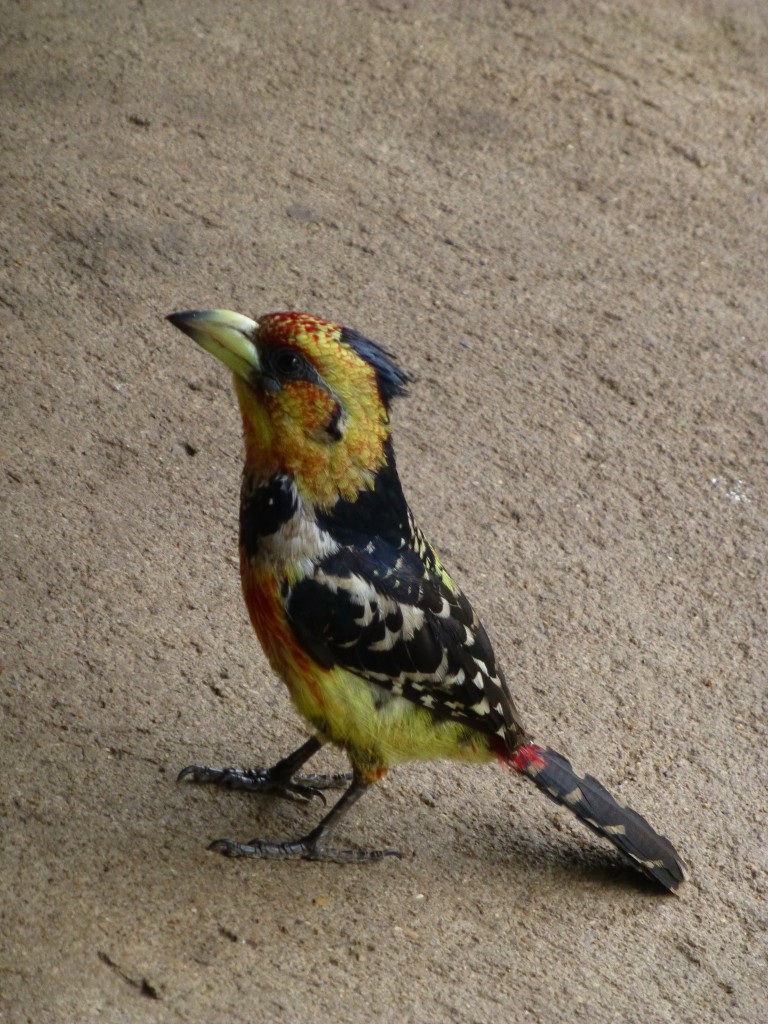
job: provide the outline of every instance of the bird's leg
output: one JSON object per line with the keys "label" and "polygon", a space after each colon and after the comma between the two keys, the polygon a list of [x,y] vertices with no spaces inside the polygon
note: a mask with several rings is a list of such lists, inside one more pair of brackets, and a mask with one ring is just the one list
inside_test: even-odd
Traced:
{"label": "bird's leg", "polygon": [[371,784],[355,774],[349,787],[334,806],[308,835],[298,840],[279,843],[256,838],[245,844],[227,839],[220,839],[210,844],[209,849],[233,857],[249,857],[261,859],[301,859],[329,861],[339,863],[355,863],[382,859],[387,856],[401,856],[399,851],[389,848],[374,850],[328,848],[324,842],[327,836],[353,804],[369,789]]}
{"label": "bird's leg", "polygon": [[315,795],[325,803],[322,789],[341,788],[349,783],[352,778],[351,772],[336,775],[318,774],[296,775],[297,770],[323,746],[322,741],[317,737],[312,737],[298,749],[269,768],[241,769],[231,767],[220,769],[212,768],[202,765],[192,765],[185,768],[178,774],[177,781],[188,780],[198,783],[213,784],[229,789],[246,791],[254,793],[271,793],[288,799],[310,801]]}

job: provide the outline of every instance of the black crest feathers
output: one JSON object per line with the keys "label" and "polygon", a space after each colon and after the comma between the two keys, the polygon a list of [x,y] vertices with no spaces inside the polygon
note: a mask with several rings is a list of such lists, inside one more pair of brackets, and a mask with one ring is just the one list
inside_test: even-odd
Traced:
{"label": "black crest feathers", "polygon": [[351,328],[343,327],[341,331],[341,341],[350,347],[366,362],[374,369],[381,398],[387,408],[393,398],[407,394],[407,386],[411,379],[408,374],[397,365],[393,356],[377,343],[365,337]]}

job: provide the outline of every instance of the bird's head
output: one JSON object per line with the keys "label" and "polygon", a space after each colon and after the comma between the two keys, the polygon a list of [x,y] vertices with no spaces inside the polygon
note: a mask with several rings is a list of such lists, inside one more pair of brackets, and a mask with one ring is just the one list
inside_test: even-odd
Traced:
{"label": "bird's head", "polygon": [[293,475],[302,498],[316,505],[330,506],[340,497],[351,499],[360,491],[372,486],[376,473],[386,461],[386,443],[389,436],[389,408],[392,398],[405,393],[408,378],[384,349],[353,331],[304,313],[272,313],[255,320],[226,309],[172,313],[167,319],[233,370],[234,383],[243,421],[247,470],[265,478],[279,472]]}

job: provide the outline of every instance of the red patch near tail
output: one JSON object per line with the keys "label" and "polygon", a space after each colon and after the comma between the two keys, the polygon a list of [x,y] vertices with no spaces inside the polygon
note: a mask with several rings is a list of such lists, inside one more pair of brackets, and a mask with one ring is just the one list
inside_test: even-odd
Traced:
{"label": "red patch near tail", "polygon": [[517,770],[523,773],[532,768],[535,770],[540,770],[545,767],[546,763],[543,749],[533,744],[520,746],[509,759],[512,766]]}

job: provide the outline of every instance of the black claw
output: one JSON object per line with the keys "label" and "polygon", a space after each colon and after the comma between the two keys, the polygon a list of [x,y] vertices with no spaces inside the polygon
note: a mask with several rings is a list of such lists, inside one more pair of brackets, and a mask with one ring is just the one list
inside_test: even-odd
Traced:
{"label": "black claw", "polygon": [[228,839],[219,839],[209,843],[206,850],[219,853],[225,856],[231,856],[235,855],[234,848],[240,845]]}
{"label": "black claw", "polygon": [[393,848],[375,849],[325,849],[321,848],[309,854],[308,859],[329,861],[342,864],[349,863],[359,863],[382,860],[387,857],[395,857],[402,860],[402,853],[398,850]]}
{"label": "black claw", "polygon": [[391,856],[402,858],[401,851],[391,848],[369,850],[363,849],[336,849],[319,846],[308,837],[294,842],[275,843],[255,838],[246,843],[242,843],[229,839],[219,839],[209,844],[208,850],[230,857],[238,857],[260,859],[301,859],[346,864],[381,860]]}
{"label": "black claw", "polygon": [[345,788],[350,785],[353,779],[353,773],[349,772],[332,774],[310,773],[295,776],[296,781],[309,789],[318,790]]}
{"label": "black claw", "polygon": [[302,843],[286,843],[282,844],[270,843],[255,839],[247,843],[241,843],[228,839],[220,839],[209,844],[208,849],[228,857],[247,857],[259,859],[295,859],[306,855],[306,850]]}
{"label": "black claw", "polygon": [[309,803],[316,797],[324,806],[328,805],[323,793],[323,789],[342,788],[352,780],[351,772],[335,775],[319,774],[298,775],[293,778],[270,769],[238,769],[233,767],[220,769],[213,768],[203,765],[190,765],[181,770],[177,777],[177,782],[188,781],[199,784],[212,784],[228,789],[245,791],[255,793],[267,793],[297,802]]}
{"label": "black claw", "polygon": [[321,741],[316,737],[312,737],[296,751],[272,767],[246,770],[234,768],[215,769],[202,765],[191,765],[178,772],[177,781],[189,780],[196,783],[211,784],[230,789],[259,793],[270,793],[296,801],[309,802],[316,796],[326,805],[323,789],[349,787],[314,830],[300,840],[277,843],[256,838],[247,843],[240,843],[230,839],[219,839],[208,845],[210,850],[231,857],[247,857],[267,859],[300,859],[330,861],[340,863],[357,863],[382,859],[389,856],[401,857],[396,849],[366,850],[330,849],[323,844],[331,829],[337,826],[342,817],[369,787],[370,783],[353,773],[335,774],[297,774],[298,770],[321,748]]}
{"label": "black claw", "polygon": [[182,768],[176,777],[176,782],[182,782],[188,779],[192,782],[210,782],[215,780],[205,777],[210,774],[221,774],[217,768],[208,768],[204,765],[187,765],[186,768]]}
{"label": "black claw", "polygon": [[301,777],[295,782],[289,779],[276,778],[268,769],[259,769],[243,770],[234,768],[216,769],[201,765],[192,765],[183,769],[177,776],[177,782],[190,781],[197,784],[212,784],[223,788],[258,793],[267,793],[290,800],[309,803],[315,796],[325,805],[326,801],[321,790],[311,778],[308,785]]}
{"label": "black claw", "polygon": [[301,803],[310,803],[314,798],[318,798],[321,802],[323,806],[327,806],[327,801],[322,791],[313,787],[305,785],[302,780],[298,782],[293,782],[277,787],[273,787],[270,791],[281,797]]}

